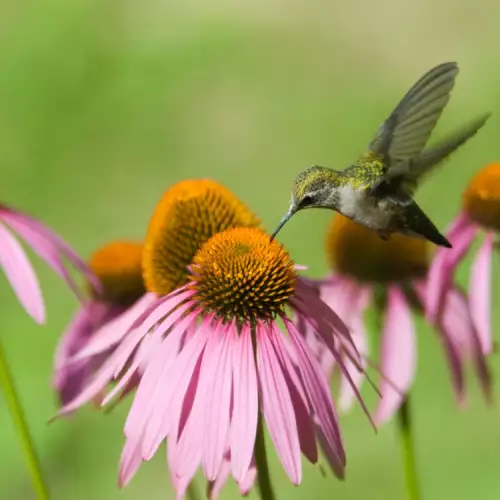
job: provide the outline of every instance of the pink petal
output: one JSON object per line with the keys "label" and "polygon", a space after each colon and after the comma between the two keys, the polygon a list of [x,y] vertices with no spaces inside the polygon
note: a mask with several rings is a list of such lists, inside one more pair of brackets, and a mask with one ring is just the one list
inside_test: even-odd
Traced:
{"label": "pink petal", "polygon": [[117,367],[123,367],[126,363],[142,338],[136,331],[131,336],[124,341],[108,359],[96,374],[94,378],[79,394],[76,398],[59,410],[58,416],[70,413],[80,407],[87,403],[100,393],[112,379]]}
{"label": "pink petal", "polygon": [[148,309],[157,299],[155,294],[147,293],[122,313],[96,330],[87,344],[72,357],[72,361],[78,361],[106,351],[113,347],[126,336],[135,320],[143,311]]}
{"label": "pink petal", "polygon": [[209,329],[199,329],[197,335],[193,336],[176,358],[173,364],[164,376],[159,385],[160,392],[157,396],[150,394],[156,400],[152,411],[148,419],[142,444],[143,457],[148,460],[154,455],[158,447],[169,433],[176,418],[177,412],[181,410],[182,402],[197,363],[204,351],[210,331]]}
{"label": "pink petal", "polygon": [[298,279],[296,285],[296,293],[299,303],[303,303],[308,307],[301,312],[310,314],[313,312],[309,310],[309,305],[316,311],[321,311],[325,321],[327,321],[331,327],[333,332],[341,338],[348,342],[352,342],[351,340],[349,331],[345,324],[335,311],[327,306],[323,301],[318,298],[318,292],[305,281]]}
{"label": "pink petal", "polygon": [[467,217],[465,214],[461,214],[455,221],[448,235],[448,238],[454,247],[450,249],[441,247],[437,250],[428,273],[428,281],[427,304],[426,317],[430,323],[435,324],[441,309],[444,297],[451,284],[453,272],[468,251],[477,233],[478,229]]}
{"label": "pink petal", "polygon": [[[471,338],[473,327],[469,318],[463,322],[463,314],[467,315],[467,304],[465,298],[462,305],[452,298],[451,292],[445,301],[443,313],[440,322],[440,329],[443,342],[450,368],[455,391],[459,404],[465,404],[465,389],[463,373],[463,362],[461,352],[460,344],[455,341],[456,334]],[[470,353],[470,339],[468,342],[469,346],[467,349]],[[464,305],[465,309],[461,310]],[[459,306],[458,310],[456,306]]]}
{"label": "pink petal", "polygon": [[119,308],[100,302],[91,301],[81,306],[80,310],[76,313],[57,345],[54,363],[54,371],[52,385],[59,394],[60,402],[64,405],[72,401],[86,384],[92,375],[92,369],[96,358],[89,358],[76,362],[70,361],[74,354],[86,344],[98,325],[116,314]]}
{"label": "pink petal", "polygon": [[[358,351],[362,357],[361,365],[365,370],[366,366],[366,362],[365,359],[368,355],[369,346],[363,316],[352,320],[352,337]],[[351,384],[345,377],[342,377],[341,381],[339,397],[339,406],[341,411],[346,412],[351,408],[356,397]],[[350,374],[354,385],[359,390],[365,378],[364,372],[360,372],[348,359],[345,361],[346,369]]]}
{"label": "pink petal", "polygon": [[485,238],[484,242],[478,252],[472,267],[469,286],[469,296],[470,312],[479,337],[482,350],[484,354],[490,354],[492,350],[491,319],[491,259],[493,250],[494,236],[493,232],[487,232]]}
{"label": "pink petal", "polygon": [[246,474],[252,459],[255,441],[258,415],[258,397],[257,376],[250,328],[246,325],[242,328],[237,346],[233,351],[233,411],[230,434],[231,440],[231,463],[232,473],[236,481],[241,481]]}
{"label": "pink petal", "polygon": [[11,234],[6,227],[0,224],[0,265],[3,269],[7,278],[17,297],[26,311],[34,320],[40,324],[45,323],[45,311],[43,299],[37,277],[24,251],[19,243]]}
{"label": "pink petal", "polygon": [[217,475],[213,483],[210,485],[208,499],[211,500],[217,500],[218,497],[229,476],[231,468],[229,459],[226,458],[223,462]]}
{"label": "pink petal", "polygon": [[214,367],[211,383],[208,387],[208,393],[211,397],[206,399],[205,416],[205,431],[204,435],[202,464],[207,480],[214,481],[222,464],[225,448],[229,433],[230,407],[232,387],[232,366],[234,345],[237,343],[236,326],[233,322],[214,337],[219,347],[211,352],[207,349],[206,355],[211,354]]}
{"label": "pink petal", "polygon": [[126,436],[141,435],[152,411],[164,388],[164,383],[168,384],[168,374],[178,355],[182,337],[187,326],[186,324],[195,320],[194,316],[189,315],[188,317],[183,319],[163,340],[161,345],[157,352],[151,359],[145,370],[126,421],[124,431]]}
{"label": "pink petal", "polygon": [[258,374],[262,399],[261,407],[272,439],[286,473],[294,484],[299,484],[301,480],[301,470],[300,447],[294,410],[284,375],[270,339],[270,330],[261,324],[256,327]]}
{"label": "pink petal", "polygon": [[388,291],[387,309],[382,339],[381,369],[384,375],[399,389],[399,393],[384,378],[381,383],[382,399],[379,404],[374,420],[380,425],[392,417],[403,402],[404,397],[408,392],[414,379],[416,367],[416,352],[414,328],[411,312],[403,292],[397,286],[389,286]]}
{"label": "pink petal", "polygon": [[338,423],[328,385],[326,378],[317,362],[309,351],[308,347],[294,326],[290,321],[285,320],[286,326],[294,345],[297,355],[299,366],[307,393],[312,405],[314,412],[318,419],[318,423],[327,441],[336,454],[338,465],[340,469],[345,465],[345,455],[342,444]]}
{"label": "pink petal", "polygon": [[246,475],[238,484],[240,491],[241,495],[246,496],[250,491],[253,487],[257,476],[257,470],[255,465],[253,461]]}
{"label": "pink petal", "polygon": [[[195,474],[201,462],[203,449],[205,407],[209,398],[208,387],[206,378],[202,372],[202,363],[198,363],[195,369],[194,375],[187,392],[186,400],[190,399],[192,403],[191,410],[188,416],[181,435],[179,437],[175,431],[169,437],[168,447],[172,454],[172,459],[168,459],[175,477],[174,483],[177,494],[177,498],[182,498],[185,491]],[[175,429],[179,428],[179,421],[176,421],[173,427]],[[175,448],[171,447],[175,444]],[[177,443],[174,442],[178,439]]]}
{"label": "pink petal", "polygon": [[[361,367],[366,370],[366,359],[369,353],[369,346],[367,334],[365,327],[364,314],[371,298],[371,288],[367,287],[358,287],[357,294],[351,301],[351,309],[350,318],[345,320],[351,330],[351,335],[357,350],[360,354],[361,358]],[[356,397],[351,385],[345,377],[342,377],[341,381],[339,399],[339,406],[341,411],[347,412],[352,406]],[[356,368],[348,358],[345,362],[347,371],[350,373],[354,385],[359,389],[365,378],[365,373]]]}
{"label": "pink petal", "polygon": [[133,477],[142,463],[142,459],[139,447],[131,440],[126,440],[122,453],[120,461],[119,476],[118,483],[120,488],[125,487]]}
{"label": "pink petal", "polygon": [[120,391],[126,387],[137,372],[140,366],[144,364],[146,360],[150,358],[152,353],[157,351],[161,344],[161,338],[153,336],[147,336],[139,346],[136,354],[132,362],[126,372],[121,377],[119,381],[101,402],[101,406],[107,405]]}
{"label": "pink petal", "polygon": [[1,211],[1,218],[7,222],[15,231],[39,256],[43,260],[60,276],[61,276],[72,289],[77,296],[80,296],[79,289],[68,271],[65,267],[61,259],[61,255],[65,256],[75,267],[81,271],[96,290],[100,290],[100,283],[88,267],[66,243],[58,236],[42,223],[32,218],[18,212],[9,209]]}
{"label": "pink petal", "polygon": [[[304,318],[320,336],[332,355],[347,381],[351,386],[354,393],[365,414],[376,431],[376,427],[355,383],[346,367],[344,362],[335,344],[335,339],[342,341],[342,337],[334,337],[330,325],[325,320],[331,311],[321,300],[309,300],[306,306],[298,296],[293,302],[295,306],[301,309]],[[358,361],[361,357],[354,344],[349,333],[349,340],[342,343],[342,350],[354,367],[358,370],[363,372],[362,365]],[[369,378],[365,375],[366,378],[369,382]],[[354,355],[352,351],[356,351]],[[307,314],[303,311],[307,311]]]}
{"label": "pink petal", "polygon": [[318,452],[316,443],[314,427],[311,415],[309,400],[307,397],[303,382],[296,366],[296,353],[294,348],[282,334],[276,325],[272,325],[273,339],[273,344],[282,367],[282,370],[286,380],[295,414],[297,425],[297,429],[301,451],[308,460],[314,464],[318,462]]}

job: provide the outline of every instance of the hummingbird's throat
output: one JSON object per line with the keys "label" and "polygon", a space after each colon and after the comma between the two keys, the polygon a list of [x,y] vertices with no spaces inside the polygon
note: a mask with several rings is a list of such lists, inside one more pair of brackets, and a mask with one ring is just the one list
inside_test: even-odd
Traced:
{"label": "hummingbird's throat", "polygon": [[489,229],[500,231],[500,163],[494,163],[485,167],[474,176],[469,183],[463,195],[463,207],[468,216],[479,225]]}
{"label": "hummingbird's throat", "polygon": [[424,277],[427,272],[430,261],[432,248],[426,241],[398,234],[394,234],[386,241],[381,238],[378,233],[362,226],[337,213],[331,222],[326,241],[326,248],[329,265],[338,273],[352,278],[357,281],[374,283],[401,282]]}

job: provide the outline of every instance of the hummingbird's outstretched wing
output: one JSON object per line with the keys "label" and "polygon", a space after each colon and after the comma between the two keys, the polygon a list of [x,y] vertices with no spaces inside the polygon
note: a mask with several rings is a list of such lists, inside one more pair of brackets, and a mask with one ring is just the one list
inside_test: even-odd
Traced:
{"label": "hummingbird's outstretched wing", "polygon": [[423,176],[429,173],[454,151],[466,142],[480,130],[491,115],[491,113],[485,113],[467,124],[460,129],[432,147],[423,151],[420,155],[408,162],[403,162],[387,171],[382,181],[396,186],[412,197],[419,183]]}
{"label": "hummingbird's outstretched wing", "polygon": [[414,158],[423,150],[444,108],[447,104],[459,70],[455,61],[441,64],[432,69],[419,79],[406,94],[388,118],[379,129],[369,146],[366,156],[375,156],[381,159],[387,171],[400,162]]}

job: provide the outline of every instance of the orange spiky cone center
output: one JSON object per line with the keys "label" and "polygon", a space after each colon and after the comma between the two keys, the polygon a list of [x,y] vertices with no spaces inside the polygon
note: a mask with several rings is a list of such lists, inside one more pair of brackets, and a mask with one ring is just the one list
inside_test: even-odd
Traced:
{"label": "orange spiky cone center", "polygon": [[478,224],[489,229],[500,230],[500,163],[493,163],[480,170],[470,181],[463,195],[463,208],[470,218]]}
{"label": "orange spiky cone center", "polygon": [[121,305],[127,305],[132,303],[145,293],[145,289],[142,274],[142,253],[143,247],[141,243],[126,241],[114,241],[102,247],[92,254],[89,260],[89,266],[94,274],[98,277],[101,283],[102,287],[99,297],[102,300]]}
{"label": "orange spiky cone center", "polygon": [[204,179],[200,180],[186,180],[176,184],[166,191],[156,207],[150,222],[144,245],[143,262],[143,275],[147,290],[162,295],[166,295],[187,282],[188,274],[187,268],[202,245],[214,235],[229,228],[240,227],[256,227],[260,225],[260,219],[228,189],[212,180]]}
{"label": "orange spiky cone center", "polygon": [[288,254],[276,240],[271,241],[269,235],[257,228],[235,228],[216,234],[205,243],[194,257],[190,285],[196,292],[196,296],[205,309],[226,320],[238,319],[251,322],[261,319],[271,319],[281,313],[294,292],[296,276],[293,263]]}

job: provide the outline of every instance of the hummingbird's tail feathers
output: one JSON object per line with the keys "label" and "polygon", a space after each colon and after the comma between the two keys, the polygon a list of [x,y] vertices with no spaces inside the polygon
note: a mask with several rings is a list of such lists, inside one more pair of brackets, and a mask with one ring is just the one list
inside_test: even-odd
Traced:
{"label": "hummingbird's tail feathers", "polygon": [[469,123],[459,130],[433,147],[422,152],[417,158],[413,160],[410,169],[411,175],[417,178],[426,173],[435,166],[439,165],[441,161],[446,158],[457,149],[464,144],[478,132],[485,124],[491,115],[491,113],[485,113]]}
{"label": "hummingbird's tail feathers", "polygon": [[435,225],[416,203],[414,201],[407,209],[406,215],[407,221],[407,231],[411,236],[412,232],[415,236],[423,237],[436,245],[448,248],[452,248],[451,244],[444,235],[442,235]]}

